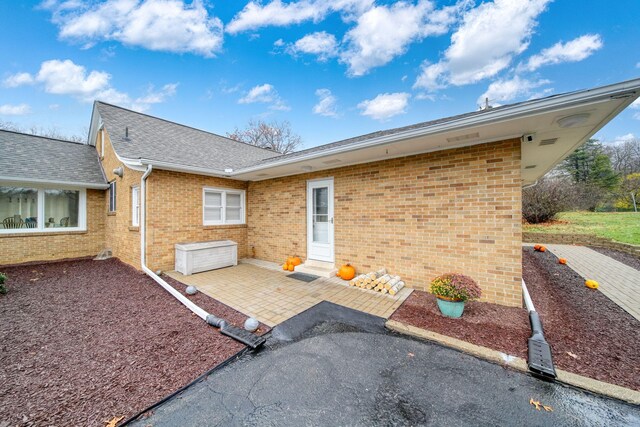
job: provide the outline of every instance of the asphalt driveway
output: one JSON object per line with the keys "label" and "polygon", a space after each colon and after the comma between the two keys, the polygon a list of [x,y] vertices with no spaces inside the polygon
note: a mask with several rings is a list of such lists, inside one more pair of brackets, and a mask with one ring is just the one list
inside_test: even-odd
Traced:
{"label": "asphalt driveway", "polygon": [[[187,425],[210,426],[225,425],[295,426],[308,425],[471,425],[476,426],[515,425],[640,425],[640,408],[560,385],[544,382],[519,372],[513,371],[437,345],[384,332],[380,318],[367,318],[356,312],[322,302],[317,308],[292,319],[280,329],[276,328],[266,348],[256,355],[248,355],[224,367],[152,411],[149,417],[138,421],[139,425],[166,426]],[[538,411],[529,403],[531,398],[553,408],[552,412]]]}

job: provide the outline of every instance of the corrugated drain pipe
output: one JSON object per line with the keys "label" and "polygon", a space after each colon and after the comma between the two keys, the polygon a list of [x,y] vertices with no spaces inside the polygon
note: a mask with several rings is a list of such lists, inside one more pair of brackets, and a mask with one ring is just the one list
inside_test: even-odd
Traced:
{"label": "corrugated drain pipe", "polygon": [[146,181],[152,170],[152,165],[148,165],[146,170],[141,179],[140,190],[140,234],[141,248],[140,257],[142,270],[185,306],[194,313],[212,326],[223,328],[227,322],[223,319],[217,317],[207,312],[195,304],[170,285],[147,267],[146,262]]}
{"label": "corrugated drain pipe", "polygon": [[554,366],[550,347],[544,336],[542,325],[539,315],[536,311],[524,280],[522,280],[522,286],[524,302],[529,314],[530,323],[532,334],[528,341],[528,365],[529,369],[533,375],[546,380],[555,380],[557,376]]}

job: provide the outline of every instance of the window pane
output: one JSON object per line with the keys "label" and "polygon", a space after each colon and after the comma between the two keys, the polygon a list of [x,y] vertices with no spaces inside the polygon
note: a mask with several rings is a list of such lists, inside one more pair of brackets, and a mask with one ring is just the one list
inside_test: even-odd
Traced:
{"label": "window pane", "polygon": [[205,191],[205,206],[213,206],[218,207],[222,206],[222,193],[218,192],[211,192],[207,191],[206,193]]}
{"label": "window pane", "polygon": [[70,227],[78,227],[79,223],[79,202],[80,192],[72,190],[45,190],[45,226],[49,228]]}
{"label": "window pane", "polygon": [[229,207],[241,207],[241,195],[239,194],[227,193],[226,200],[226,205]]}
{"label": "window pane", "polygon": [[221,216],[222,210],[221,208],[217,208],[205,207],[204,210],[204,220],[207,221],[221,221]]}
{"label": "window pane", "polygon": [[37,228],[38,198],[38,193],[36,189],[13,187],[4,187],[0,186],[0,224],[0,228],[5,229],[32,228]]}
{"label": "window pane", "polygon": [[115,212],[116,210],[116,182],[114,181],[109,183],[109,211],[111,212]]}
{"label": "window pane", "polygon": [[321,188],[313,188],[314,196],[314,204],[313,208],[315,214],[319,214],[328,215],[328,187],[323,187]]}
{"label": "window pane", "polygon": [[139,209],[140,205],[139,196],[139,187],[132,187],[132,225],[134,226],[138,226],[139,224]]}
{"label": "window pane", "polygon": [[227,207],[226,210],[226,220],[229,221],[240,221],[241,219],[241,208],[231,207]]}

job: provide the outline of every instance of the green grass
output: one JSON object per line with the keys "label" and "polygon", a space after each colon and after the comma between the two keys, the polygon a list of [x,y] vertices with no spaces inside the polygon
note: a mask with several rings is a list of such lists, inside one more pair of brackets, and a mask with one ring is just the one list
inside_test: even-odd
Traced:
{"label": "green grass", "polygon": [[611,239],[619,242],[640,245],[640,213],[628,212],[621,213],[607,212],[565,212],[559,214],[556,221],[548,224],[526,225],[523,226],[523,231],[530,232],[553,233],[580,234],[588,234]]}

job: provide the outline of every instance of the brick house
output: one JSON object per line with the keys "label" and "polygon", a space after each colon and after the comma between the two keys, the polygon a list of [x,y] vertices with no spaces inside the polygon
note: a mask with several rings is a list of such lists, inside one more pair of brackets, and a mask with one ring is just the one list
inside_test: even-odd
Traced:
{"label": "brick house", "polygon": [[308,261],[297,269],[328,275],[335,266],[349,261],[362,272],[383,267],[404,278],[408,286],[424,290],[435,275],[454,270],[474,277],[484,290],[484,300],[511,306],[521,306],[521,187],[531,185],[636,99],[640,93],[640,79],[607,86],[473,112],[457,116],[364,135],[284,155],[227,138],[101,102],[94,102],[88,144],[84,145],[0,131],[0,218],[9,220],[0,231],[0,264],[94,255],[106,247],[118,258],[138,268],[145,264],[154,271],[174,269],[174,244],[187,241],[232,240],[238,243],[238,258],[249,257],[278,262],[295,253]]}

